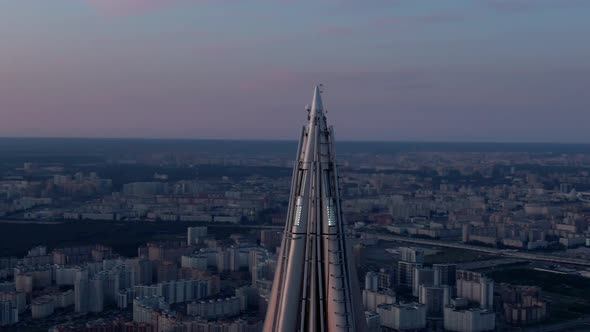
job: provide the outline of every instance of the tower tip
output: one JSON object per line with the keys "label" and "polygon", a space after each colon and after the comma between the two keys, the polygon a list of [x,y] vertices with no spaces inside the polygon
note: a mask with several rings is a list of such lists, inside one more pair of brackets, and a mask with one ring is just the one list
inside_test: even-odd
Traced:
{"label": "tower tip", "polygon": [[323,85],[319,84],[315,86],[311,109],[314,110],[318,111],[322,111],[323,109],[323,104],[321,96]]}

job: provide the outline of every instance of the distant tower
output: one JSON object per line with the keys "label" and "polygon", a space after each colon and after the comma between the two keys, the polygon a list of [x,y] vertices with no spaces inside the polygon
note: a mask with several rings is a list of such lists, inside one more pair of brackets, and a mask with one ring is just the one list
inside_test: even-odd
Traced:
{"label": "distant tower", "polygon": [[347,242],[340,203],[337,168],[335,160],[333,130],[327,124],[321,97],[320,87],[316,86],[309,113],[307,126],[303,128],[294,168],[287,219],[272,290],[264,327],[265,332],[327,331],[358,332],[366,331],[366,322],[363,310],[352,251]]}

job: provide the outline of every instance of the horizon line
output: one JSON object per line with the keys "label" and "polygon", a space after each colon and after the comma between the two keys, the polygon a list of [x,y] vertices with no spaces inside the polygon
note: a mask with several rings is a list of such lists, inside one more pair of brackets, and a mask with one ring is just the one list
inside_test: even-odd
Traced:
{"label": "horizon line", "polygon": [[[146,141],[151,140],[174,141],[209,141],[232,142],[238,141],[251,142],[296,142],[296,139],[274,138],[202,138],[180,137],[94,137],[72,136],[0,136],[0,140],[9,139],[37,139],[60,140],[135,140],[142,140]],[[338,142],[355,143],[412,143],[445,144],[521,144],[540,145],[544,144],[559,145],[590,145],[590,142],[570,141],[558,142],[560,141],[535,141],[531,140],[523,141],[503,141],[481,140],[415,140],[393,139],[389,140],[377,139],[339,139]]]}

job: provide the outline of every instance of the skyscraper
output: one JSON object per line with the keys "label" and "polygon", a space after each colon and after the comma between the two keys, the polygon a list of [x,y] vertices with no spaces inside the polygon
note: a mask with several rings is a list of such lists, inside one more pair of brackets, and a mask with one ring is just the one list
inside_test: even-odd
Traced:
{"label": "skyscraper", "polygon": [[293,173],[289,206],[286,224],[264,327],[265,332],[276,331],[286,332],[305,331],[339,331],[360,332],[366,330],[365,316],[361,308],[360,295],[352,251],[347,242],[340,203],[338,180],[335,158],[333,129],[328,127],[319,86],[316,86],[311,106],[308,110],[308,122],[302,131]]}

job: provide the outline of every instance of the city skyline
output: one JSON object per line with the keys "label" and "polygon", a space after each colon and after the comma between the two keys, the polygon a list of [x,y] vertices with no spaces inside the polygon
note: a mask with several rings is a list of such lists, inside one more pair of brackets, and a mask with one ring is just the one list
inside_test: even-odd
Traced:
{"label": "city skyline", "polygon": [[0,1],[0,130],[0,330],[64,332],[386,332],[587,331],[590,321],[590,100],[590,43],[583,43],[590,31],[590,0],[54,0]]}
{"label": "city skyline", "polygon": [[203,138],[222,139],[290,139],[297,133],[291,124],[300,122],[309,85],[323,82],[332,101],[327,107],[340,140],[397,141],[590,142],[588,130],[590,100],[584,96],[588,80],[590,47],[582,42],[590,28],[586,18],[590,3],[582,1],[522,0],[498,0],[431,2],[377,1],[362,5],[353,1],[256,1],[252,3],[197,1],[103,0],[83,1],[57,0],[50,3],[6,1],[0,5],[0,10],[9,14],[0,24],[3,54],[0,60],[0,95],[0,137],[76,137]]}
{"label": "city skyline", "polygon": [[73,139],[1,139],[0,195],[0,329],[63,332],[108,330],[148,332],[207,331],[331,331],[365,332],[397,331],[512,332],[542,328],[557,331],[585,331],[589,321],[590,271],[590,145],[526,144],[448,144],[348,143],[335,148],[335,136],[322,101],[320,86],[315,86],[313,99],[303,116],[308,125],[302,129],[295,161],[288,142],[152,141]]}

